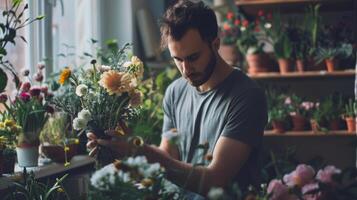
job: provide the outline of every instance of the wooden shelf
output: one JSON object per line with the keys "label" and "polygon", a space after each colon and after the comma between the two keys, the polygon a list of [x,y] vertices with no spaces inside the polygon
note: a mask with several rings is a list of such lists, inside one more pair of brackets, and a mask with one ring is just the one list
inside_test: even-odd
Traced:
{"label": "wooden shelf", "polygon": [[339,3],[350,2],[354,2],[351,0],[237,0],[235,1],[236,5],[259,5],[278,4],[286,4],[303,3]]}
{"label": "wooden shelf", "polygon": [[346,70],[344,71],[337,71],[333,72],[321,71],[316,71],[296,72],[290,72],[285,74],[281,74],[278,72],[271,72],[261,73],[253,75],[251,75],[247,74],[252,78],[256,80],[265,79],[286,79],[299,78],[297,79],[304,78],[321,78],[340,77],[344,77],[344,78],[348,77],[352,78],[356,76],[356,71],[354,70]]}
{"label": "wooden shelf", "polygon": [[352,133],[346,131],[348,130],[343,130],[324,132],[320,132],[316,133],[312,131],[288,131],[284,133],[278,134],[280,133],[274,133],[273,130],[267,130],[266,132],[265,130],[264,136],[269,137],[292,137],[290,136],[299,137],[337,137],[356,137],[357,135],[357,133]]}

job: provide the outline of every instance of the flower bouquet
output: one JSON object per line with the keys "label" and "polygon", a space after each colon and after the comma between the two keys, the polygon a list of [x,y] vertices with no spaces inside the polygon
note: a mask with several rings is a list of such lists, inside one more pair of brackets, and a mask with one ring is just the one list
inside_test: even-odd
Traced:
{"label": "flower bouquet", "polygon": [[[58,80],[60,84],[70,83],[75,89],[76,95],[80,98],[81,106],[81,110],[73,120],[73,128],[77,130],[93,132],[100,139],[107,139],[112,138],[105,132],[109,130],[124,138],[129,138],[125,135],[128,131],[124,122],[136,114],[136,108],[141,102],[141,94],[138,89],[143,73],[143,64],[140,59],[135,56],[129,56],[127,44],[124,47],[113,53],[112,57],[110,57],[108,65],[99,65],[96,60],[92,60],[90,68],[75,73],[69,68],[63,69]],[[97,161],[98,168],[114,161],[114,154],[107,148],[102,146],[98,146]]]}

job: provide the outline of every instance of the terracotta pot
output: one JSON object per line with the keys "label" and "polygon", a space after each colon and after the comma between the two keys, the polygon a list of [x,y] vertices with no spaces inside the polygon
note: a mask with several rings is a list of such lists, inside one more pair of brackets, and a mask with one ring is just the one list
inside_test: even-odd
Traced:
{"label": "terracotta pot", "polygon": [[232,65],[236,65],[238,60],[238,50],[236,46],[237,45],[225,45],[221,44],[219,49],[218,51],[220,55],[223,59],[225,61],[229,64]]}
{"label": "terracotta pot", "polygon": [[278,60],[280,72],[281,74],[285,74],[291,71],[290,68],[290,60],[288,59],[283,59],[282,58],[278,59]]}
{"label": "terracotta pot", "polygon": [[335,120],[331,120],[329,123],[329,130],[340,130],[340,120],[338,119],[333,119]]}
{"label": "terracotta pot", "polygon": [[345,118],[347,126],[347,128],[348,132],[353,133],[357,132],[356,131],[356,119],[352,117],[349,117]]}
{"label": "terracotta pot", "polygon": [[293,126],[293,130],[296,131],[302,131],[306,130],[307,121],[306,118],[300,115],[292,115],[291,117]]}
{"label": "terracotta pot", "polygon": [[336,62],[335,59],[326,59],[325,62],[327,69],[328,72],[332,72],[335,71],[335,66]]}
{"label": "terracotta pot", "polygon": [[251,74],[257,74],[261,72],[268,72],[267,61],[267,55],[265,54],[250,54],[246,55],[246,58],[248,66],[248,73]]}
{"label": "terracotta pot", "polygon": [[275,133],[284,133],[285,131],[284,123],[281,121],[274,121],[272,122],[273,130]]}
{"label": "terracotta pot", "polygon": [[[59,145],[41,145],[41,151],[46,157],[51,159],[52,161],[60,163],[64,163],[65,161],[65,156],[64,147]],[[68,152],[67,150],[67,161],[70,161],[72,157],[76,155],[77,153],[77,149],[78,145],[74,144],[70,144],[69,146],[68,144],[69,150]]]}
{"label": "terracotta pot", "polygon": [[299,72],[304,72],[305,71],[304,67],[305,69],[305,61],[301,59],[297,59],[296,62],[296,70]]}

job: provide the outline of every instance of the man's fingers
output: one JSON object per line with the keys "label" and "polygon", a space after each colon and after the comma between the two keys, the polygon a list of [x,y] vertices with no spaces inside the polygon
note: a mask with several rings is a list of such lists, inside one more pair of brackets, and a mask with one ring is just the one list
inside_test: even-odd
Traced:
{"label": "man's fingers", "polygon": [[89,156],[93,157],[94,156],[97,154],[98,148],[96,147],[94,148],[89,152]]}
{"label": "man's fingers", "polygon": [[95,133],[89,132],[86,134],[88,136],[86,137],[90,139],[93,140],[97,139],[96,135],[94,134]]}
{"label": "man's fingers", "polygon": [[97,144],[98,144],[96,140],[92,140],[88,142],[87,141],[87,146],[86,144],[87,148],[91,149],[97,146]]}

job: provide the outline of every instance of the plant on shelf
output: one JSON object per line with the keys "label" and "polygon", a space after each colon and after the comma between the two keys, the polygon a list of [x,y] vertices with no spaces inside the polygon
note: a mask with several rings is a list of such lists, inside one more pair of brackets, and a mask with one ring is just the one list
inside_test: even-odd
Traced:
{"label": "plant on shelf", "polygon": [[[21,131],[21,127],[16,124],[13,120],[4,118],[4,116],[3,115],[0,119],[0,175],[4,173],[13,173],[16,157],[16,149],[15,151],[16,145],[15,146],[16,141],[16,137]],[[3,94],[2,96],[3,100],[7,97]]]}
{"label": "plant on shelf", "polygon": [[293,130],[296,131],[301,131],[306,130],[307,126],[308,119],[312,118],[311,117],[312,112],[315,107],[314,103],[309,101],[305,101],[300,97],[294,94],[288,96],[285,101],[285,104],[289,110],[293,125]]}
{"label": "plant on shelf", "polygon": [[41,20],[44,16],[39,16],[34,19],[26,18],[24,21],[23,17],[25,14],[25,12],[28,8],[28,4],[22,5],[22,0],[12,0],[10,8],[8,8],[8,0],[5,0],[6,5],[6,9],[2,13],[3,20],[0,21],[0,92],[3,92],[7,84],[8,79],[7,72],[13,76],[13,79],[17,87],[21,84],[19,80],[18,75],[14,69],[10,61],[5,58],[7,54],[6,46],[10,43],[16,45],[15,39],[20,38],[26,42],[25,38],[23,36],[19,36],[17,32],[20,29],[36,21]]}
{"label": "plant on shelf", "polygon": [[336,63],[337,59],[341,59],[350,57],[352,55],[353,49],[352,44],[342,43],[335,47],[329,46],[321,46],[317,49],[315,58],[317,63],[324,61],[325,61],[327,68],[327,72],[331,72],[335,71],[336,67]]}
{"label": "plant on shelf", "polygon": [[264,29],[265,33],[273,47],[276,58],[278,59],[280,71],[282,73],[286,73],[290,71],[290,59],[292,58],[293,48],[291,40],[291,29],[288,25],[283,23],[281,19],[280,13],[276,13],[273,17],[271,28],[267,29]]}
{"label": "plant on shelf", "polygon": [[268,90],[267,93],[269,111],[268,114],[268,122],[272,125],[274,132],[279,133],[283,133],[286,131],[287,127],[287,122],[289,114],[287,107],[283,104],[286,98],[286,96],[282,94],[278,95],[276,91],[272,90]]}
{"label": "plant on shelf", "polygon": [[292,33],[291,41],[293,52],[293,54],[296,60],[296,69],[298,72],[302,72],[306,70],[306,61],[309,54],[309,51],[311,47],[311,42],[309,36],[308,31],[303,28],[296,25],[294,25],[291,29],[291,35]]}
{"label": "plant on shelf", "polygon": [[352,133],[356,132],[356,118],[357,108],[357,104],[356,100],[350,99],[349,98],[348,103],[345,104],[345,107],[343,116],[346,122],[348,130],[348,132]]}
{"label": "plant on shelf", "polygon": [[42,70],[46,67],[42,64],[38,64],[38,70],[34,76],[34,80],[38,85],[31,85],[28,69],[23,71],[24,80],[18,89],[16,89],[16,95],[14,99],[7,100],[9,98],[4,94],[2,94],[6,100],[1,102],[5,109],[0,115],[2,119],[9,119],[14,121],[22,129],[17,135],[16,140],[18,161],[20,166],[36,166],[38,154],[39,138],[40,133],[49,116],[54,112],[54,108],[49,103],[49,101],[54,95],[49,91],[47,86],[42,86],[43,78],[43,74]]}

